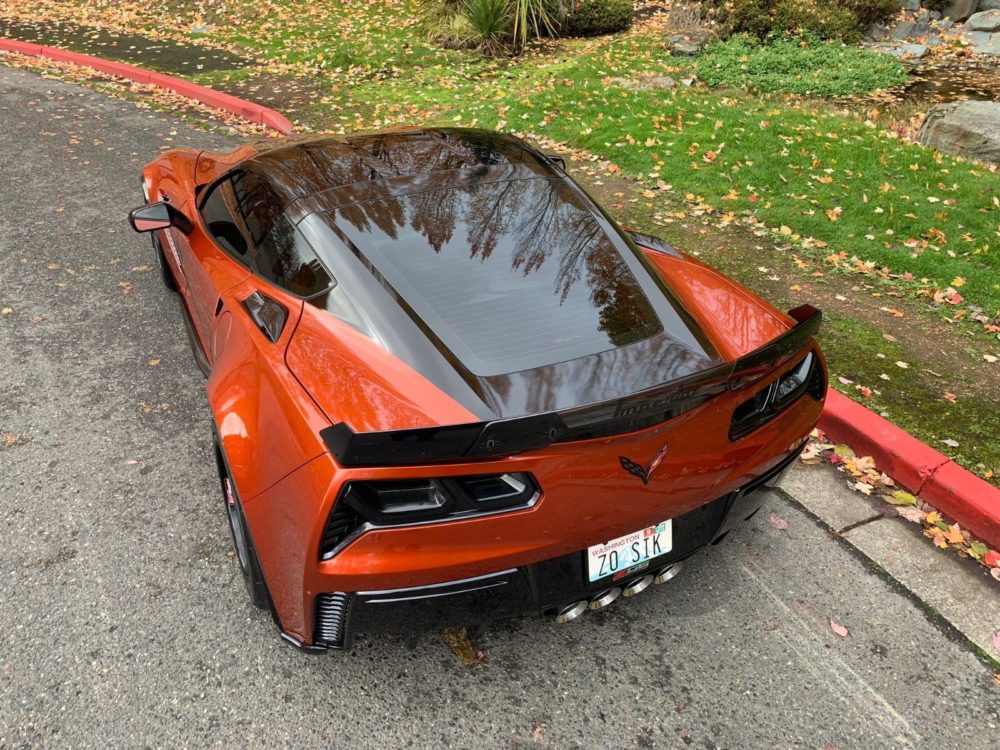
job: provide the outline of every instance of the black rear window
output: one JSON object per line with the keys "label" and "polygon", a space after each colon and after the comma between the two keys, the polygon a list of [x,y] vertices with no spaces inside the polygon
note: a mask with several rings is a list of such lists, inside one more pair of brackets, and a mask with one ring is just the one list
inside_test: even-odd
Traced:
{"label": "black rear window", "polygon": [[475,375],[490,376],[526,370],[626,346],[659,333],[663,327],[628,264],[588,206],[559,179],[523,179],[417,193],[342,207],[325,214],[387,285]]}

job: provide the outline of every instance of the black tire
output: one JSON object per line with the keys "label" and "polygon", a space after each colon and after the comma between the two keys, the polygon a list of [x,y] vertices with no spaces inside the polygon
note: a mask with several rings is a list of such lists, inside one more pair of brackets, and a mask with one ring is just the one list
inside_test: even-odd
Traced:
{"label": "black tire", "polygon": [[237,559],[250,600],[254,606],[263,609],[270,609],[270,598],[258,556],[247,526],[242,506],[219,447],[216,448],[223,496],[223,505],[229,524]]}
{"label": "black tire", "polygon": [[157,232],[151,232],[151,239],[158,268],[160,272],[162,281],[165,287],[170,291],[174,293],[178,293],[178,287],[167,264],[162,245]]}

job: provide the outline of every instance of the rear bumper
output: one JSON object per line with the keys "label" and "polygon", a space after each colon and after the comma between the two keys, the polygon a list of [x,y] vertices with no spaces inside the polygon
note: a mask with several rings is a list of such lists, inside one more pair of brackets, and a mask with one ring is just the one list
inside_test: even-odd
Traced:
{"label": "rear bumper", "polygon": [[674,546],[670,552],[651,561],[648,567],[633,572],[612,583],[606,579],[592,583],[588,581],[583,550],[534,563],[463,579],[412,587],[350,592],[324,592],[316,596],[313,627],[314,644],[304,644],[289,634],[282,633],[287,641],[307,651],[350,649],[356,632],[395,631],[408,632],[453,623],[476,622],[525,613],[553,616],[562,608],[575,602],[591,599],[612,585],[624,587],[650,573],[687,558],[706,545],[719,543],[737,525],[757,512],[762,501],[760,488],[776,485],[795,462],[801,450],[800,444],[772,468],[745,486],[674,518]]}

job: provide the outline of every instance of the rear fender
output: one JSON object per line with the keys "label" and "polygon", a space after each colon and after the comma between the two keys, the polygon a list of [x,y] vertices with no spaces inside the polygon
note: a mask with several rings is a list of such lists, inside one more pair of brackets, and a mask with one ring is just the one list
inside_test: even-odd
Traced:
{"label": "rear fender", "polygon": [[783,334],[795,321],[744,287],[712,268],[683,253],[673,255],[640,246],[674,294],[696,320],[722,357],[728,361],[733,361]]}
{"label": "rear fender", "polygon": [[232,477],[245,506],[251,505],[257,496],[293,471],[325,451],[319,432],[330,424],[285,365],[285,350],[301,314],[302,301],[270,290],[261,290],[280,299],[288,311],[288,319],[278,340],[272,343],[257,327],[241,303],[261,286],[253,280],[248,280],[220,294],[213,345],[216,357],[206,388],[219,440],[230,466]]}

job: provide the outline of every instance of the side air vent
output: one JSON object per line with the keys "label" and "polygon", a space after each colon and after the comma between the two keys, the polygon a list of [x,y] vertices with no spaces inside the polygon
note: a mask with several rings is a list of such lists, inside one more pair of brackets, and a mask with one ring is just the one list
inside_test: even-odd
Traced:
{"label": "side air vent", "polygon": [[355,511],[345,503],[338,501],[334,506],[322,539],[320,547],[320,559],[329,559],[341,543],[364,522],[363,518]]}
{"label": "side air vent", "polygon": [[316,599],[316,607],[314,640],[319,645],[325,645],[331,648],[344,648],[347,631],[347,621],[349,616],[352,599],[352,594],[341,592],[319,594]]}

